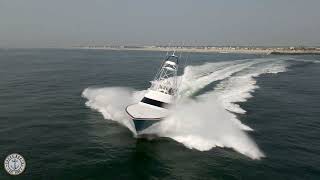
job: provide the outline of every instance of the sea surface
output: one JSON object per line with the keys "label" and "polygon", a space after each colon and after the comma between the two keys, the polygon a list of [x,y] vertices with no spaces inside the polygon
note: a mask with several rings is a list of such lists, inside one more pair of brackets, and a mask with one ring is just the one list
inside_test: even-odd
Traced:
{"label": "sea surface", "polygon": [[149,86],[165,55],[165,52],[137,51],[122,51],[63,49],[0,49],[0,162],[4,161],[5,157],[12,153],[18,153],[25,157],[27,165],[23,173],[14,177],[6,173],[1,163],[0,179],[54,179],[58,180],[131,179],[270,179],[313,179],[320,179],[320,56],[292,56],[198,53],[183,53],[180,63],[179,84],[179,98],[176,106],[172,107],[171,115],[161,123],[149,129],[147,133],[156,133],[158,137],[142,139],[137,138],[133,126],[124,111],[126,105],[139,101]]}

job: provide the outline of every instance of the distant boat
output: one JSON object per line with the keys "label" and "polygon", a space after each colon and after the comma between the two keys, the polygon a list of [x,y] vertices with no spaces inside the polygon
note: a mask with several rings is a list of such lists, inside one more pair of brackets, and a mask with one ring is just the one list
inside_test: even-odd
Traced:
{"label": "distant boat", "polygon": [[177,76],[179,61],[179,57],[175,55],[175,51],[171,55],[167,55],[164,60],[153,81],[151,81],[151,86],[141,101],[136,104],[130,105],[126,107],[126,112],[131,118],[134,124],[137,134],[139,135],[143,134],[143,130],[157,123],[167,116],[169,112],[168,107],[175,101],[177,94],[178,89],[177,84]]}

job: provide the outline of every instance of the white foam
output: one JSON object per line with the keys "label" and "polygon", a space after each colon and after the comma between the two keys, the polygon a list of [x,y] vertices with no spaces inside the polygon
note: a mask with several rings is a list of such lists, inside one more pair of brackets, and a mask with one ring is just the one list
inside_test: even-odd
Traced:
{"label": "white foam", "polygon": [[121,124],[129,128],[132,132],[136,134],[135,131],[134,126],[127,114],[125,113],[125,109],[127,105],[135,103],[139,101],[144,95],[145,91],[134,91],[133,89],[122,87],[108,87],[106,88],[88,88],[83,91],[82,96],[88,99],[86,103],[87,106],[98,111],[103,115],[105,119],[108,119],[119,122]]}
{"label": "white foam", "polygon": [[[265,73],[276,73],[286,71],[286,64],[284,60],[262,59],[231,61],[215,63],[209,63],[199,66],[190,66],[186,67],[185,72],[181,77],[181,83],[179,95],[179,100],[176,106],[172,108],[172,112],[170,116],[160,123],[146,130],[147,133],[157,133],[158,135],[171,138],[183,144],[187,147],[202,151],[209,150],[215,146],[231,148],[253,159],[258,159],[265,156],[262,152],[251,138],[246,134],[245,130],[252,130],[251,128],[240,121],[234,113],[245,113],[245,110],[240,107],[236,102],[243,102],[252,96],[251,93],[258,87],[254,78]],[[109,88],[88,88],[84,90],[83,96],[88,99],[86,105],[102,113],[104,117],[118,122],[126,126],[135,134],[136,134],[132,124],[125,112],[126,105],[139,101],[146,91],[135,91],[131,89],[122,87],[111,87]],[[188,98],[193,94],[211,83],[217,81],[221,81],[214,89],[193,99]]]}
{"label": "white foam", "polygon": [[239,126],[234,119],[235,117],[233,114],[225,110],[217,100],[217,97],[210,96],[212,97],[200,98],[196,100],[189,100],[188,102],[180,104],[174,109],[174,114],[149,130],[150,133],[156,133],[162,136],[171,138],[183,144],[188,147],[202,151],[207,151],[214,147],[228,147],[233,149],[254,159],[258,159],[264,156],[264,155],[250,138]]}
{"label": "white foam", "polygon": [[247,69],[243,72],[238,73],[235,75],[219,83],[212,93],[216,94],[219,98],[219,99],[227,110],[240,114],[244,114],[246,111],[239,106],[236,102],[245,102],[247,99],[252,97],[251,93],[258,87],[254,78],[262,74],[272,73],[273,74],[286,71],[286,65],[285,61],[268,59],[259,61],[251,67]]}
{"label": "white foam", "polygon": [[312,59],[299,59],[299,57],[293,57],[289,58],[288,56],[287,60],[295,61],[299,62],[314,63],[316,64],[320,63],[320,60]]}

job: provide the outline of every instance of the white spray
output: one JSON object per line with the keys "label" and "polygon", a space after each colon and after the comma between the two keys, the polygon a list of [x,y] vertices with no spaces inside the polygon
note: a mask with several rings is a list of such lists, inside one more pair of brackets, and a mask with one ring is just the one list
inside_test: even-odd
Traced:
{"label": "white spray", "polygon": [[[181,77],[181,83],[178,103],[171,109],[171,115],[167,118],[154,126],[147,129],[146,133],[155,133],[160,136],[171,138],[183,144],[187,147],[196,149],[202,151],[209,150],[214,147],[226,147],[231,148],[253,159],[259,159],[264,156],[263,152],[259,149],[253,140],[247,135],[246,130],[253,130],[248,126],[243,124],[232,112],[237,113],[246,113],[236,102],[244,102],[251,97],[251,92],[258,88],[255,84],[256,82],[254,78],[265,73],[276,73],[286,71],[286,64],[284,60],[264,59],[254,59],[252,60],[245,60],[209,63],[199,66],[190,66],[186,67],[185,72]],[[128,104],[137,103],[143,96],[146,91],[135,91],[131,89],[123,87],[109,87],[105,88],[88,88],[84,90],[83,96],[88,99],[86,105],[102,113],[105,119],[114,120],[127,127],[135,134],[136,134],[131,121],[125,113],[125,108]],[[192,99],[189,97],[212,82],[220,81],[216,88],[206,93]]]}

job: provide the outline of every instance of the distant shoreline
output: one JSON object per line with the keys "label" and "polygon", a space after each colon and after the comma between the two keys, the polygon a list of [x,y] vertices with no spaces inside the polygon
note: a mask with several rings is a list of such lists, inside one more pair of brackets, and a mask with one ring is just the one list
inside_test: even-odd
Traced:
{"label": "distant shoreline", "polygon": [[155,46],[75,46],[74,49],[91,49],[114,50],[122,50],[145,51],[170,51],[174,50],[182,52],[187,52],[210,53],[231,53],[254,54],[264,54],[285,55],[320,55],[320,47],[311,47],[313,48],[307,47],[223,47],[201,46],[192,46],[182,47],[176,46],[178,47]]}

